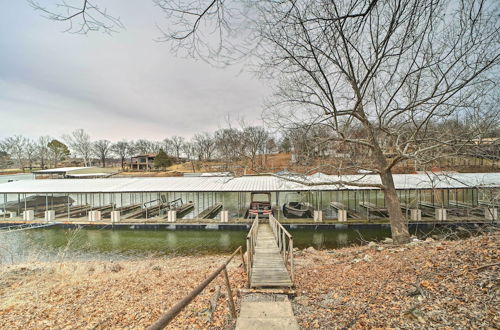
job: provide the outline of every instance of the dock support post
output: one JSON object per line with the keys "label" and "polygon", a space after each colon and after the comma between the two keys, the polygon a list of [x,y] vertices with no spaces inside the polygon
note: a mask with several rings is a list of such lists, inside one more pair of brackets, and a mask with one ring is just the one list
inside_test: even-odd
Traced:
{"label": "dock support post", "polygon": [[437,208],[436,211],[436,220],[440,221],[444,221],[447,220],[447,210],[443,208]]}
{"label": "dock support post", "polygon": [[414,221],[420,221],[422,220],[421,211],[420,209],[411,209],[410,212],[411,220]]}
{"label": "dock support post", "polygon": [[338,221],[341,222],[346,222],[347,220],[347,210],[343,210],[342,209],[338,210]]}
{"label": "dock support post", "polygon": [[45,211],[45,221],[49,222],[53,222],[55,219],[55,211],[53,210],[47,210],[49,211]]}
{"label": "dock support post", "polygon": [[176,222],[176,218],[177,212],[172,210],[169,210],[167,214],[168,223],[169,222]]}
{"label": "dock support post", "polygon": [[89,211],[88,214],[88,220],[92,222],[93,221],[101,221],[102,217],[101,215],[101,211]]}
{"label": "dock support post", "polygon": [[111,221],[112,223],[119,222],[120,220],[121,212],[119,211],[112,211],[111,214]]}
{"label": "dock support post", "polygon": [[26,221],[30,221],[34,220],[34,210],[26,210],[24,211],[23,212],[23,220]]}
{"label": "dock support post", "polygon": [[485,207],[484,210],[485,214],[485,218],[486,220],[497,221],[498,219],[498,210],[497,208],[493,208]]}
{"label": "dock support post", "polygon": [[222,212],[221,210],[221,222],[223,222],[227,223],[229,218],[228,213],[228,211],[227,210],[223,210]]}
{"label": "dock support post", "polygon": [[319,210],[315,210],[314,213],[314,222],[322,222],[323,220],[323,212]]}

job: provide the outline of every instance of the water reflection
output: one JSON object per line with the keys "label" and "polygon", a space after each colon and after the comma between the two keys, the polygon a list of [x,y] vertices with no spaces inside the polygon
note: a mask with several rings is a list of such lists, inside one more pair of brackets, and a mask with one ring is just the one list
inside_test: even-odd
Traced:
{"label": "water reflection", "polygon": [[110,242],[113,249],[117,249],[121,244],[121,237],[118,232],[114,231],[113,231],[110,236]]}
{"label": "water reflection", "polygon": [[220,246],[226,249],[230,247],[231,243],[231,241],[229,233],[221,233],[219,240],[219,242]]}
{"label": "water reflection", "polygon": [[168,232],[166,236],[166,246],[171,249],[175,249],[177,246],[177,236],[175,232]]}
{"label": "water reflection", "polygon": [[312,239],[312,244],[318,249],[323,249],[324,245],[324,236],[322,232],[318,233],[314,233]]}
{"label": "water reflection", "polygon": [[[63,254],[65,258],[82,259],[139,258],[152,254],[159,255],[195,255],[225,253],[230,253],[240,246],[245,246],[246,231],[230,230],[225,231],[183,230],[170,231],[166,230],[112,230],[47,228],[3,234],[0,241],[0,262],[7,262],[33,260],[55,260]],[[380,240],[390,235],[390,228],[382,229],[368,229],[356,230],[346,229],[290,230],[294,240],[294,247],[301,249],[313,246],[317,249],[328,249],[362,243],[361,236],[365,240]]]}
{"label": "water reflection", "polygon": [[339,246],[346,245],[348,244],[348,237],[347,233],[338,233],[336,239],[336,241]]}

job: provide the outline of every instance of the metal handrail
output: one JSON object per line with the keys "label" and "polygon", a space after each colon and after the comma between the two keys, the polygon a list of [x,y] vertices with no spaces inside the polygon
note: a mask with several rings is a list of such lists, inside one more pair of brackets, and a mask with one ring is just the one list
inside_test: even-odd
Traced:
{"label": "metal handrail", "polygon": [[293,238],[291,234],[287,231],[279,221],[275,219],[273,215],[269,215],[269,223],[271,227],[279,248],[284,261],[288,271],[289,271],[292,282],[294,282],[294,270],[293,247]]}
{"label": "metal handrail", "polygon": [[247,252],[247,262],[246,267],[247,265],[248,287],[250,284],[251,274],[252,272],[253,260],[255,249],[257,233],[258,233],[259,220],[257,215],[255,219],[252,224],[251,228],[248,233],[246,238]]}
{"label": "metal handrail", "polygon": [[232,317],[236,319],[236,310],[233,298],[227,271],[227,266],[238,252],[240,253],[243,261],[243,265],[245,266],[245,261],[243,255],[243,250],[240,245],[227,260],[208,277],[194,289],[184,298],[162,315],[157,321],[147,328],[149,330],[157,330],[162,329],[168,325],[186,306],[208,286],[221,272],[224,272],[225,283],[229,300],[229,305]]}

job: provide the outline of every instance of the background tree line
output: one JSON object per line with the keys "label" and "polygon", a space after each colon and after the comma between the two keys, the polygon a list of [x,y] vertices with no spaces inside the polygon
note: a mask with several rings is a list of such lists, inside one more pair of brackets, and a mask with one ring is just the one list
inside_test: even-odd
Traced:
{"label": "background tree line", "polygon": [[[291,153],[291,163],[302,166],[313,166],[315,171],[340,172],[370,168],[369,158],[362,157],[360,162],[359,154],[371,153],[356,145],[341,142],[328,125],[322,123],[312,124],[302,123],[285,127],[275,132],[263,126],[246,126],[221,128],[212,133],[207,132],[196,134],[190,139],[178,136],[168,137],[160,141],[155,141],[146,139],[111,141],[106,139],[92,140],[89,134],[82,129],[78,129],[57,139],[49,136],[41,136],[34,139],[19,135],[8,137],[0,141],[0,168],[16,167],[21,169],[50,168],[59,166],[62,161],[72,158],[80,160],[81,165],[119,166],[124,170],[128,160],[134,155],[157,154],[162,150],[171,163],[191,162],[195,171],[195,161],[214,161],[223,162],[222,170],[230,170],[236,166],[246,166],[253,171],[266,170],[270,165],[266,163],[267,155],[279,153]],[[432,130],[427,130],[426,139],[437,139],[443,134],[457,137],[457,140],[423,156],[415,157],[415,170],[427,169],[436,164],[436,160],[453,156],[471,157],[496,161],[500,159],[500,148],[499,143],[500,129],[496,121],[490,121],[486,127],[479,125],[472,118],[464,117],[432,122]],[[380,140],[387,158],[396,155],[395,141],[389,137],[381,134]],[[469,125],[478,125],[476,133],[467,137],[462,134]],[[351,138],[362,135],[362,128],[353,126],[350,133]],[[315,167],[320,159],[338,160],[334,162],[327,162]],[[162,164],[169,163],[164,160]]]}
{"label": "background tree line", "polygon": [[[0,167],[14,167],[22,169],[45,168],[56,167],[64,160],[71,158],[80,159],[83,166],[99,165],[105,167],[113,163],[116,167],[117,161],[124,170],[128,160],[134,155],[157,154],[162,150],[174,163],[190,161],[222,161],[226,170],[234,161],[245,160],[250,162],[252,167],[263,165],[261,160],[258,165],[259,156],[282,151],[287,152],[291,150],[287,145],[289,139],[284,139],[260,126],[247,126],[240,128],[224,128],[211,133],[206,132],[197,134],[190,139],[178,136],[168,137],[160,141],[155,141],[146,139],[111,141],[106,139],[92,140],[90,135],[84,129],[78,129],[59,138],[53,138],[49,136],[41,136],[37,138],[31,138],[20,135],[16,135],[0,140]],[[280,141],[284,145],[280,147]]]}

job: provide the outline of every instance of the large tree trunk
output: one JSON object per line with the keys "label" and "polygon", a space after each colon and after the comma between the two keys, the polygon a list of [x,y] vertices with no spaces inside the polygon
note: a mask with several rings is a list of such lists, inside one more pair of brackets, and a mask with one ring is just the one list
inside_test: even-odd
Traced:
{"label": "large tree trunk", "polygon": [[388,166],[386,159],[370,124],[366,121],[366,125],[369,130],[370,136],[370,141],[373,145],[371,157],[372,157],[379,170],[379,173],[383,187],[384,196],[390,221],[392,238],[395,244],[404,244],[410,242],[410,237],[407,224],[403,215],[398,195],[397,195],[391,170]]}
{"label": "large tree trunk", "polygon": [[392,237],[395,244],[402,244],[410,242],[410,237],[407,224],[401,209],[399,198],[396,191],[391,171],[389,171],[380,174],[382,183],[385,187],[384,192],[385,200],[390,220]]}

